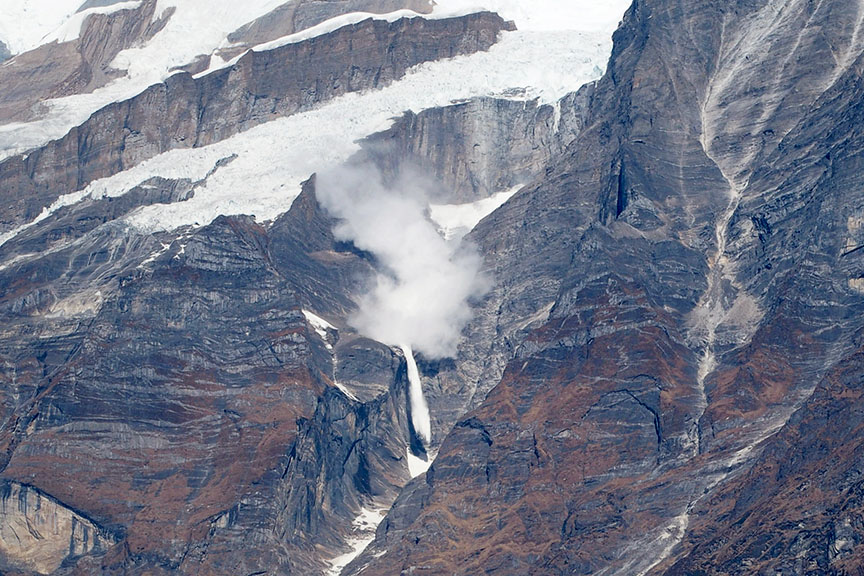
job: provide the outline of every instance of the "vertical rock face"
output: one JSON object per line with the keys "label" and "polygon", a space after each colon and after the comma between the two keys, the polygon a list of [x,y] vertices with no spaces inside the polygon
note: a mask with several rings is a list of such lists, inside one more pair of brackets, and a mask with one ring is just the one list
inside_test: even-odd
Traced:
{"label": "vertical rock face", "polygon": [[383,174],[390,176],[412,168],[435,178],[448,192],[447,201],[454,203],[471,202],[526,183],[537,177],[545,166],[576,138],[582,128],[584,112],[592,87],[588,86],[577,94],[570,94],[554,105],[538,105],[536,101],[527,102],[492,98],[480,98],[446,107],[427,110],[417,114],[409,112],[390,129],[367,139],[364,155],[381,169]]}
{"label": "vertical rock face", "polygon": [[32,487],[6,481],[0,488],[0,553],[5,569],[25,568],[41,574],[53,573],[67,557],[77,557],[104,550],[117,542],[114,536],[106,532],[88,520]]}

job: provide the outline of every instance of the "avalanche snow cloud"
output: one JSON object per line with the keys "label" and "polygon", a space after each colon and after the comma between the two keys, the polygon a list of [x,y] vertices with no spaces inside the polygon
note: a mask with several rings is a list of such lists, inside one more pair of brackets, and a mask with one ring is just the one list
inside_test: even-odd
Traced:
{"label": "avalanche snow cloud", "polygon": [[469,301],[486,293],[488,282],[481,272],[481,258],[468,244],[445,241],[428,217],[429,186],[416,177],[402,177],[392,186],[385,185],[376,169],[366,166],[341,168],[319,175],[316,188],[318,199],[327,211],[339,220],[334,232],[340,240],[351,241],[359,248],[375,255],[382,269],[360,302],[359,310],[350,321],[357,330],[379,341],[419,351],[429,358],[449,357],[455,354],[460,332],[471,316]]}

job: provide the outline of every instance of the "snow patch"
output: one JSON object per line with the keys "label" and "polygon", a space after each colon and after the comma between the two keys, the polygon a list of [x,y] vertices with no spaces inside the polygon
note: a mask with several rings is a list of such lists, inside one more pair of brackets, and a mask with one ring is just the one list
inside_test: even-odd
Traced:
{"label": "snow patch", "polygon": [[459,240],[470,231],[483,219],[495,211],[514,195],[522,186],[518,186],[509,190],[498,193],[488,198],[465,204],[448,204],[430,205],[430,217],[439,228],[440,232],[446,240]]}
{"label": "snow patch", "polygon": [[359,398],[344,385],[339,382],[334,378],[333,384],[350,399],[356,402],[359,402]]}
{"label": "snow patch", "polygon": [[434,460],[433,458],[427,456],[425,460],[418,457],[413,454],[410,447],[406,447],[406,455],[409,472],[412,479],[417,477],[427,472]]}
{"label": "snow patch", "polygon": [[48,0],[1,0],[0,5],[0,38],[7,46],[13,55],[31,50],[42,44],[44,38],[75,14],[76,10],[83,4],[83,0],[68,1]]}
{"label": "snow patch", "polygon": [[352,524],[352,535],[346,543],[353,550],[329,561],[331,567],[327,573],[328,576],[339,576],[346,566],[363,552],[366,548],[374,539],[375,535],[375,531],[385,517],[386,510],[374,510],[362,508],[360,513],[354,520]]}
{"label": "snow patch", "polygon": [[463,0],[435,0],[436,4],[433,13],[470,13],[483,9],[496,12],[507,20],[513,20],[520,30],[545,31],[565,30],[584,31],[609,30],[610,34],[617,26],[624,12],[631,4],[632,0],[535,0],[528,2],[521,0],[477,0],[470,2]]}
{"label": "snow patch", "polygon": [[138,265],[138,268],[143,268],[152,263],[153,262],[170,249],[171,245],[170,243],[165,243],[161,243],[161,248],[156,250],[149,256]]}
{"label": "snow patch", "polygon": [[336,328],[325,320],[311,312],[304,310],[302,312],[310,326],[312,326],[315,331],[320,337],[328,349],[332,350],[332,345],[329,341],[329,337],[328,330],[336,330]]}

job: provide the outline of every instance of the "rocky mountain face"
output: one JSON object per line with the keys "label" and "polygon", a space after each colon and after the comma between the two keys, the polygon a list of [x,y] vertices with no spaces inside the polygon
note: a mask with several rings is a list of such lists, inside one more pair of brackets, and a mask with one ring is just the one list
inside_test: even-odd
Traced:
{"label": "rocky mountain face", "polygon": [[[864,4],[842,0],[635,0],[622,18],[605,75],[550,102],[533,96],[516,77],[511,90],[406,112],[362,141],[347,163],[380,174],[383,185],[397,188],[412,179],[437,189],[434,202],[473,210],[502,190],[516,193],[472,228],[465,241],[481,256],[488,289],[474,300],[453,357],[415,354],[431,418],[431,441],[419,435],[403,342],[377,342],[357,326],[356,315],[377,275],[392,274],[383,258],[349,239],[323,205],[320,181],[312,173],[278,217],[268,221],[235,213],[189,226],[142,229],[128,219],[143,209],[175,206],[203,197],[209,182],[245,151],[221,157],[203,179],[183,167],[139,180],[124,194],[57,199],[179,149],[205,149],[275,120],[322,108],[350,92],[361,98],[418,76],[418,65],[470,57],[506,44],[520,26],[490,12],[434,17],[364,19],[326,28],[349,12],[431,11],[425,2],[288,2],[238,27],[218,50],[201,56],[132,98],[110,103],[65,135],[0,162],[0,497],[0,571],[11,574],[729,574],[856,574],[864,570],[861,371],[864,220],[861,119]],[[158,36],[174,14],[146,0],[132,9],[88,17],[77,40],[17,54],[0,68],[2,120],[33,121],[39,99],[92,92],[123,73],[110,65],[123,50]],[[289,43],[244,50],[304,30]],[[268,165],[248,175],[252,196]],[[240,58],[211,71],[213,61]]]}
{"label": "rocky mountain face", "polygon": [[[498,383],[476,408],[458,421],[426,477],[408,485],[352,573],[397,574],[414,565],[417,573],[573,574],[718,573],[852,573],[862,565],[853,550],[860,540],[855,460],[839,453],[858,445],[850,429],[829,449],[820,421],[839,386],[831,372],[854,362],[860,325],[855,205],[861,149],[854,129],[861,69],[860,9],[855,3],[757,2],[723,3],[634,2],[617,34],[609,71],[593,92],[580,136],[543,175],[471,233],[509,294],[491,298],[477,315],[501,318],[502,301],[538,327],[519,339]],[[801,492],[810,472],[844,478],[828,500]],[[853,389],[843,408],[854,411]]]}

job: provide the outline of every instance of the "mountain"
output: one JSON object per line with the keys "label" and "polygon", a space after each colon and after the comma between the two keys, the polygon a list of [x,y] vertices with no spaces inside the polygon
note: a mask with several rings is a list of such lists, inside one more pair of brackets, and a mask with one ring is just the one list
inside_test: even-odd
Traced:
{"label": "mountain", "polygon": [[[12,574],[641,574],[864,574],[862,346],[864,211],[861,124],[864,3],[846,0],[636,0],[611,3],[489,0],[481,11],[458,0],[307,0],[89,2],[50,10],[31,0],[17,0],[0,9],[0,38],[9,53],[0,73],[0,181],[0,379],[0,572]],[[19,27],[8,24],[37,8],[41,18]]]}

